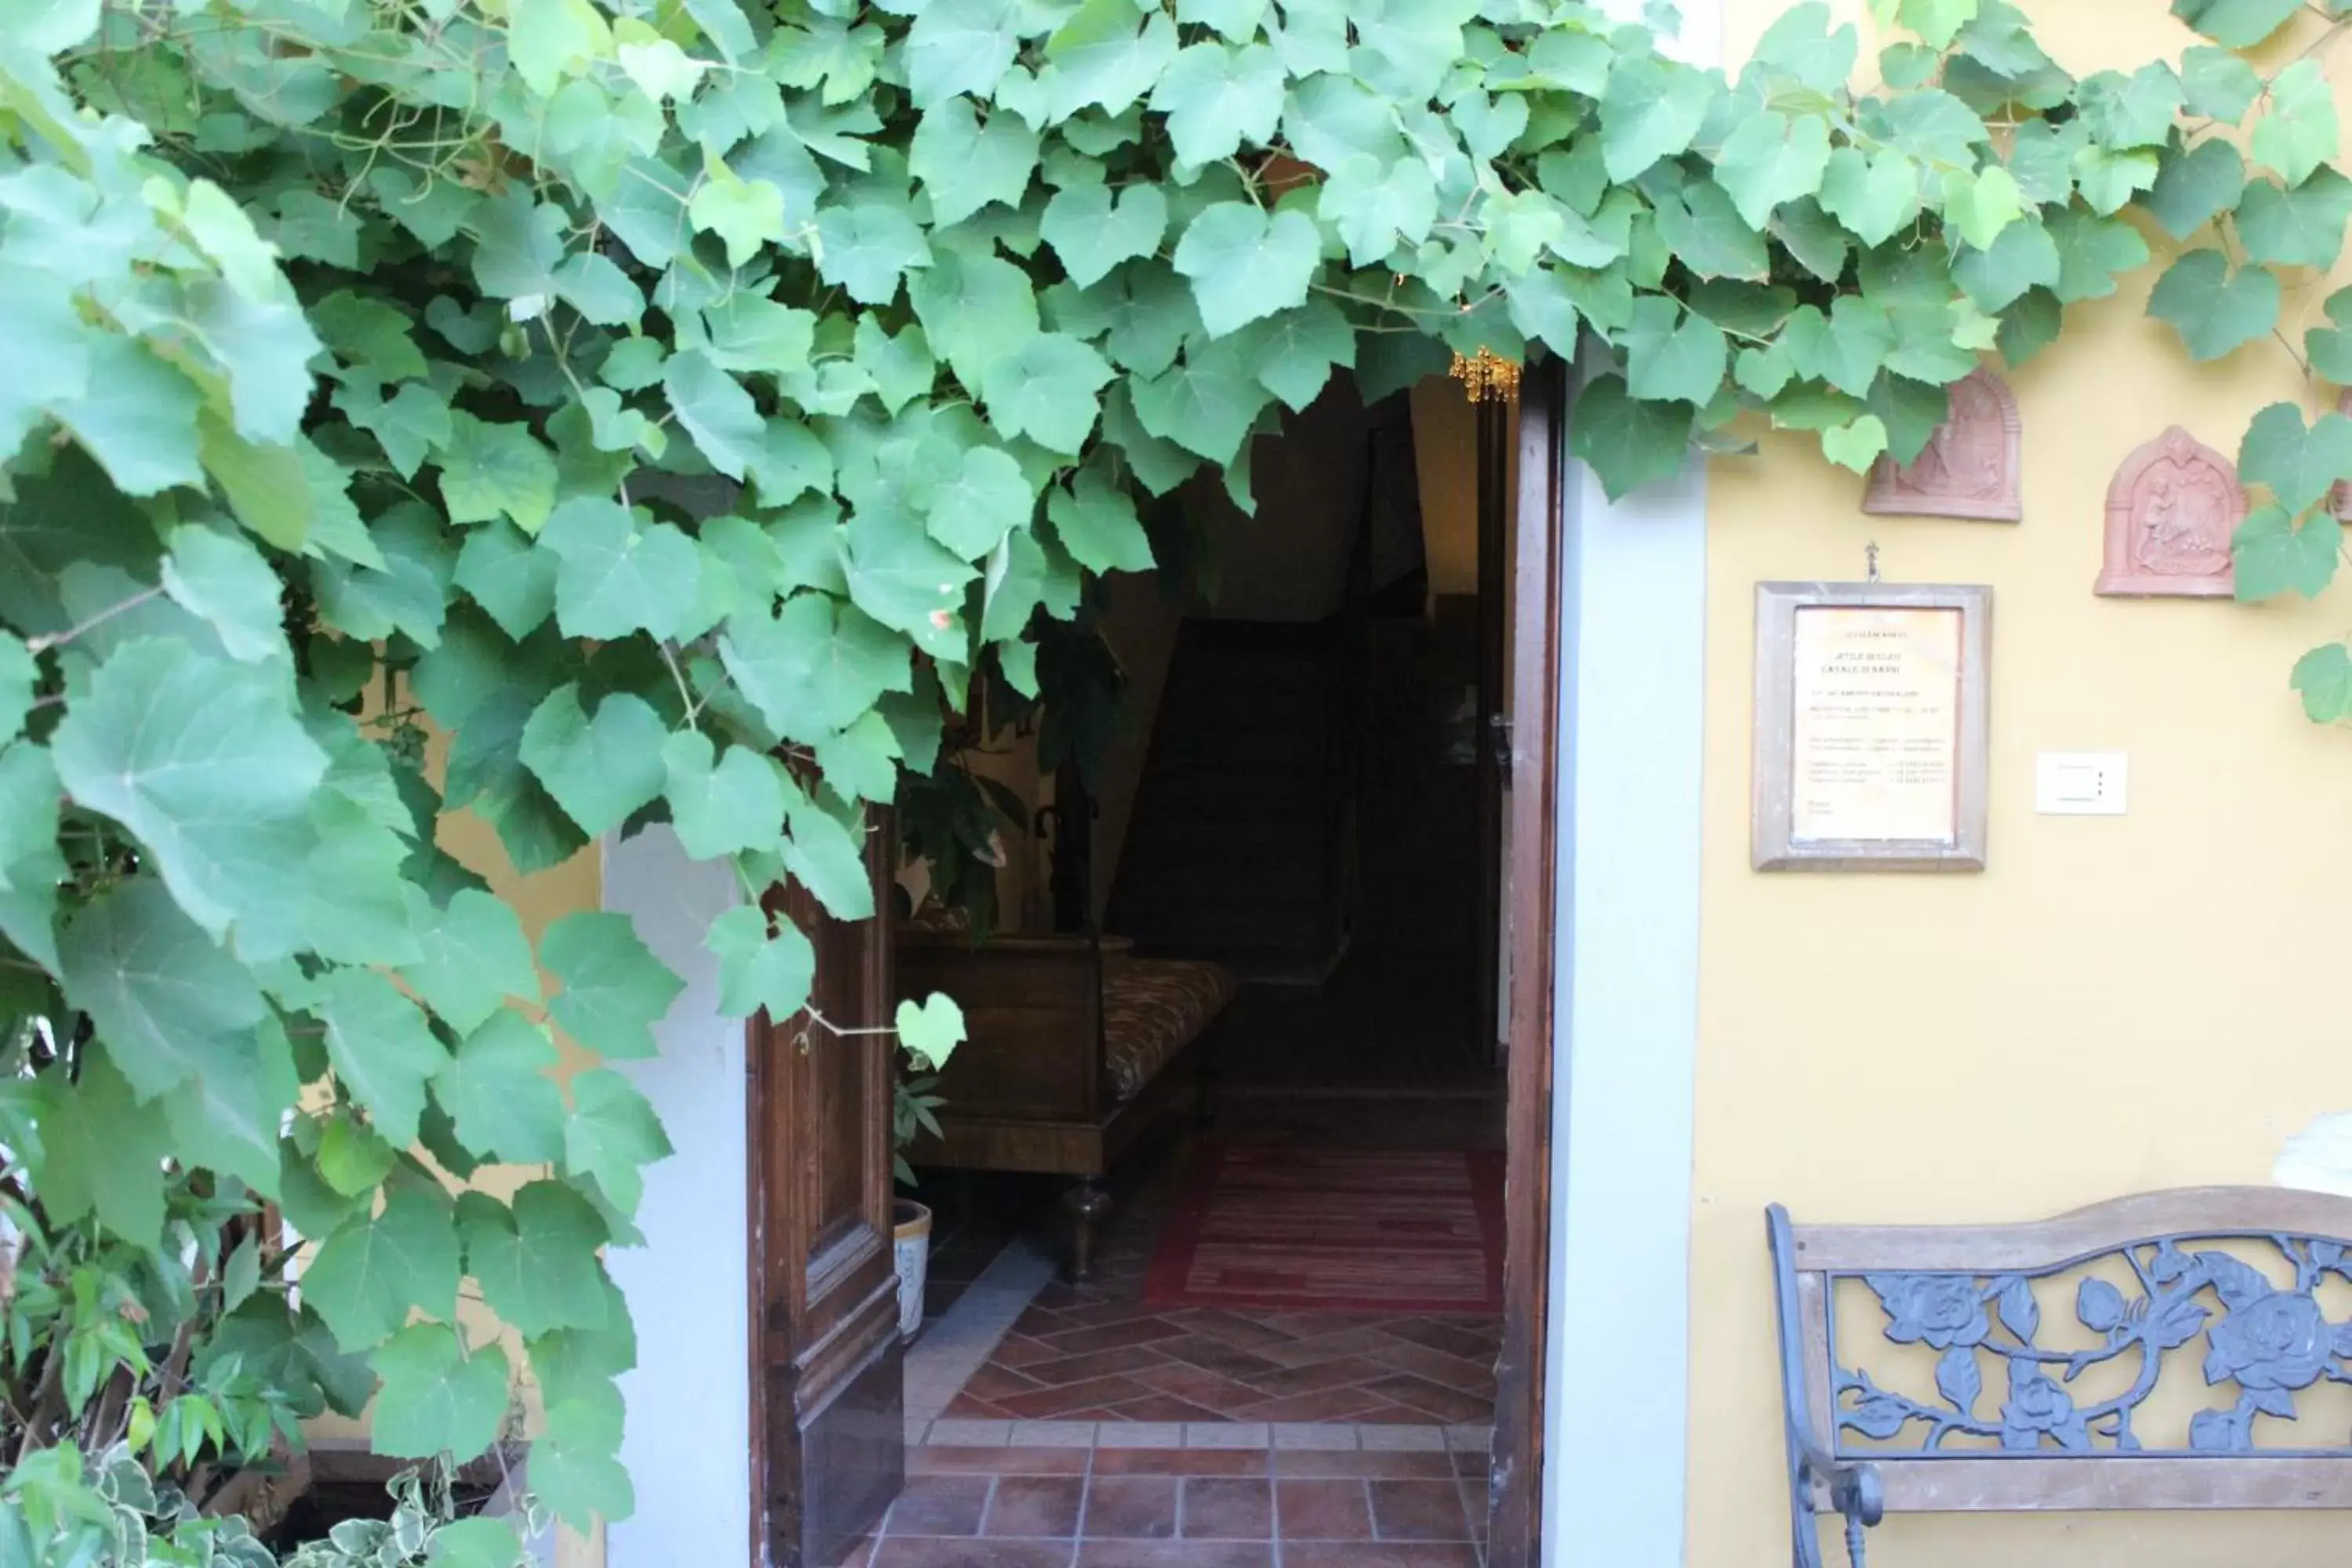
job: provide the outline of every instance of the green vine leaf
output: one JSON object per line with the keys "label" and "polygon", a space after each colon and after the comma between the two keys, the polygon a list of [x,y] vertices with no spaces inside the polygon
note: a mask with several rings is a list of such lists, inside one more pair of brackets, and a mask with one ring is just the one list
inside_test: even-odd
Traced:
{"label": "green vine leaf", "polygon": [[2300,695],[2307,719],[2315,723],[2340,723],[2352,714],[2352,648],[2338,641],[2315,648],[2299,659],[2291,675],[2291,687]]}
{"label": "green vine leaf", "polygon": [[2221,214],[2234,209],[2246,188],[2246,170],[2236,147],[2216,137],[2184,150],[2168,150],[2148,195],[2147,209],[2173,238],[2183,240]]}
{"label": "green vine leaf", "polygon": [[2279,174],[2289,186],[2300,185],[2338,152],[2339,132],[2337,111],[2331,89],[2316,60],[2304,58],[2291,64],[2270,81],[2268,111],[2256,122],[2250,140],[2250,151],[2256,161]]}
{"label": "green vine leaf", "polygon": [[1284,209],[1270,215],[1248,203],[1224,202],[1207,206],[1187,227],[1172,256],[1173,268],[1190,280],[1203,326],[1212,337],[1223,337],[1250,321],[1303,302],[1319,261],[1319,243],[1313,222],[1298,210]]}
{"label": "green vine leaf", "polygon": [[2253,510],[2237,530],[2232,542],[2235,595],[2242,601],[2260,602],[2292,591],[2311,598],[2325,589],[2334,575],[2343,547],[2342,527],[2325,510],[2311,513],[2298,525],[2291,513],[2280,504],[2266,504]]}
{"label": "green vine leaf", "polygon": [[2289,513],[2298,513],[2318,503],[2339,482],[2352,479],[2352,419],[2338,412],[2325,413],[2307,427],[2296,405],[2279,402],[2261,410],[2249,427],[2240,447],[2239,465],[2241,479],[2268,487],[2277,500]]}
{"label": "green vine leaf", "polygon": [[2158,281],[2150,298],[2148,314],[2173,323],[2193,359],[2204,361],[2219,358],[2273,330],[2278,316],[2281,297],[2278,280],[2267,268],[2252,265],[2232,272],[2221,251],[2201,248],[2182,254]]}
{"label": "green vine leaf", "polygon": [[2300,0],[2173,0],[2170,13],[2200,34],[2233,49],[2263,43],[2301,8]]}

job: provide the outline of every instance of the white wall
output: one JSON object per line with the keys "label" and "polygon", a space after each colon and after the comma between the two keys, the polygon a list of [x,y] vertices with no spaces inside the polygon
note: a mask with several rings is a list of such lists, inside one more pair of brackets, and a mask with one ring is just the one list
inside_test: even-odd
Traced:
{"label": "white wall", "polygon": [[619,1381],[628,1409],[622,1459],[635,1485],[635,1514],[607,1531],[606,1568],[682,1568],[746,1562],[750,1543],[749,1351],[745,1026],[719,1016],[716,960],[699,944],[710,920],[739,900],[732,873],[724,862],[697,864],[687,858],[668,826],[656,826],[625,842],[604,846],[603,908],[629,915],[639,936],[686,981],[686,987],[656,1031],[657,1057],[618,1065],[651,1100],[677,1149],[671,1157],[649,1167],[638,1221],[648,1246],[613,1251],[609,1269],[627,1298],[638,1332],[638,1367]]}

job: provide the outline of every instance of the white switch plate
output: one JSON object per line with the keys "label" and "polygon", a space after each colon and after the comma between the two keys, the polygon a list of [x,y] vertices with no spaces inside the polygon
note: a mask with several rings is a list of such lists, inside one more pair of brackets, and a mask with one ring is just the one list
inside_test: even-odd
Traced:
{"label": "white switch plate", "polygon": [[2123,816],[2126,811],[2128,765],[2126,752],[2042,752],[2037,755],[2036,811],[2043,815]]}

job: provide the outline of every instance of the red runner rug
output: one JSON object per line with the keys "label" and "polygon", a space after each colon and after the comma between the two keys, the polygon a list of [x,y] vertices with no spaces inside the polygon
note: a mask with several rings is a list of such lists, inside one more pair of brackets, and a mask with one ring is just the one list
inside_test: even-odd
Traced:
{"label": "red runner rug", "polygon": [[1210,1146],[1202,1150],[1157,1247],[1146,1283],[1145,1300],[1170,1305],[1281,1307],[1329,1310],[1467,1312],[1501,1310],[1504,1227],[1501,1155],[1489,1152],[1339,1151]]}

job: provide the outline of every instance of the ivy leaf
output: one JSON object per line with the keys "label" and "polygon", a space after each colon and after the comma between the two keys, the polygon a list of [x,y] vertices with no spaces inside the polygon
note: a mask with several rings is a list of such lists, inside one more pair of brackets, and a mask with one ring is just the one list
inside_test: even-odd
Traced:
{"label": "ivy leaf", "polygon": [[401,976],[457,1033],[468,1035],[499,1012],[509,996],[536,1003],[541,990],[529,943],[512,906],[477,889],[462,889],[452,894],[445,909],[435,910],[420,890],[411,889],[413,921],[422,958],[400,970]]}
{"label": "ivy leaf", "polygon": [[2076,153],[2073,170],[2083,198],[2097,214],[2109,215],[2119,211],[2137,192],[2152,187],[2160,169],[2158,155],[2146,148],[2118,152],[2091,143]]}
{"label": "ivy leaf", "polygon": [[79,395],[52,399],[48,410],[126,494],[151,495],[177,485],[200,484],[205,468],[199,458],[197,416],[202,395],[187,377],[132,340],[106,332],[85,336],[89,372]]}
{"label": "ivy leaf", "polygon": [[2242,438],[2238,464],[2242,479],[2267,486],[2288,512],[2299,512],[2317,503],[2340,481],[2352,479],[2352,419],[2338,412],[2326,412],[2307,428],[2295,404],[2281,402],[2265,407],[2252,420]]}
{"label": "ivy leaf", "polygon": [[546,1164],[561,1158],[564,1143],[564,1110],[562,1095],[550,1073],[560,1056],[541,1027],[502,1007],[463,1040],[434,1079],[435,1095],[453,1120],[458,1136],[474,1153],[511,1164]]}
{"label": "ivy leaf", "polygon": [[1154,254],[1165,234],[1168,214],[1166,197],[1156,185],[1137,183],[1119,193],[1115,204],[1108,185],[1075,185],[1063,188],[1048,202],[1042,216],[1040,234],[1054,248],[1071,280],[1082,289],[1091,287],[1122,260]]}
{"label": "ivy leaf", "polygon": [[684,985],[636,937],[626,915],[581,910],[553,922],[541,939],[540,962],[562,986],[548,1005],[555,1022],[583,1047],[609,1059],[638,1058],[656,1054],[650,1027],[665,1016]]}
{"label": "ivy leaf", "polygon": [[719,1011],[723,1017],[747,1018],[764,1010],[772,1023],[791,1019],[806,1004],[814,971],[814,950],[808,939],[790,920],[782,920],[772,931],[767,913],[755,905],[740,905],[712,921],[704,943],[719,959]]}
{"label": "ivy leaf", "polygon": [[772,614],[740,615],[730,619],[719,647],[723,666],[774,731],[807,745],[848,725],[885,692],[908,690],[911,679],[907,645],[859,609],[839,605],[821,593],[795,594]]}
{"label": "ivy leaf", "polygon": [[958,93],[989,96],[1013,60],[1018,40],[1013,0],[930,0],[919,8],[904,43],[908,89],[917,108],[927,109]]}
{"label": "ivy leaf", "polygon": [[310,795],[326,772],[327,759],[289,710],[278,674],[265,667],[205,658],[177,640],[141,638],[124,644],[100,664],[52,736],[51,753],[60,783],[81,807],[111,817],[138,837],[182,908],[216,939],[235,919],[287,898],[311,841]]}
{"label": "ivy leaf", "polygon": [[473,1191],[458,1198],[457,1223],[465,1251],[467,1272],[479,1283],[485,1300],[503,1322],[529,1338],[563,1328],[601,1329],[608,1321],[608,1302],[596,1255],[608,1238],[607,1227],[587,1199],[562,1181],[540,1180],[524,1184],[514,1194],[510,1207]]}
{"label": "ivy leaf", "polygon": [[440,1324],[416,1324],[395,1334],[371,1356],[371,1364],[383,1382],[371,1415],[370,1439],[374,1452],[394,1458],[428,1459],[446,1455],[479,1455],[495,1441],[508,1409],[511,1369],[503,1351],[494,1343],[466,1352],[455,1330]]}
{"label": "ivy leaf", "polygon": [[572,1109],[563,1123],[564,1163],[568,1173],[593,1178],[608,1201],[624,1215],[635,1215],[643,1194],[642,1167],[667,1157],[673,1150],[650,1103],[628,1079],[611,1069],[597,1068],[580,1073],[572,1080]]}
{"label": "ivy leaf", "polygon": [[1702,316],[1684,313],[1670,299],[1653,296],[1638,300],[1633,322],[1626,331],[1627,369],[1625,384],[1632,396],[1643,401],[1703,404],[1711,399],[1721,384],[1729,358],[1728,343],[1720,329]]}
{"label": "ivy leaf", "polygon": [[[966,561],[977,560],[992,552],[1007,533],[1029,521],[1035,497],[1017,461],[1000,447],[975,446],[962,454],[960,471],[952,481],[941,484],[930,504],[926,527],[930,535]],[[1091,425],[1093,404],[1090,398],[1085,415]]]}
{"label": "ivy leaf", "polygon": [[2267,503],[2253,510],[2237,530],[2232,541],[2235,596],[2242,602],[2260,602],[2291,591],[2314,598],[2332,581],[2343,547],[2343,529],[2325,509],[2310,513],[2298,527],[2289,511],[2278,504]]}
{"label": "ivy leaf", "polygon": [[989,364],[1015,352],[1040,330],[1035,289],[1026,274],[1001,258],[948,255],[908,286],[909,300],[935,352],[949,363],[968,390],[981,385]]}
{"label": "ivy leaf", "polygon": [[2255,124],[2249,143],[2253,159],[2278,173],[2289,186],[2299,185],[2338,153],[2339,134],[2338,116],[2332,89],[2317,60],[2304,58],[2286,67],[2270,83],[2268,112]]}
{"label": "ivy leaf", "polygon": [[2305,353],[2314,373],[2339,385],[2352,385],[2352,289],[2336,290],[2325,304],[2332,326],[2309,329],[2305,335]]}
{"label": "ivy leaf", "polygon": [[138,1104],[131,1089],[100,1050],[90,1050],[81,1060],[79,1077],[68,1086],[46,1074],[35,1103],[45,1155],[35,1165],[49,1225],[69,1226],[88,1215],[143,1253],[164,1243],[165,1194],[162,1172],[165,1157],[178,1153],[159,1106]]}
{"label": "ivy leaf", "polygon": [[454,1319],[460,1276],[459,1243],[446,1205],[416,1186],[398,1185],[387,1190],[380,1215],[360,1214],[329,1235],[303,1269],[301,1282],[306,1303],[316,1309],[341,1345],[352,1351],[377,1344],[405,1324],[413,1309],[444,1320]]}
{"label": "ivy leaf", "polygon": [[1297,210],[1284,209],[1270,215],[1248,202],[1220,202],[1204,208],[1187,228],[1173,254],[1173,268],[1190,280],[1203,326],[1213,338],[1224,336],[1251,321],[1303,303],[1319,262],[1320,240],[1313,221]]}
{"label": "ivy leaf", "polygon": [[886,411],[895,415],[903,405],[931,390],[938,369],[922,327],[911,324],[894,335],[884,330],[878,318],[870,315],[860,319],[855,337],[856,363],[874,382],[876,393]]}
{"label": "ivy leaf", "polygon": [[554,608],[559,558],[553,552],[534,549],[530,539],[502,521],[469,530],[455,566],[454,582],[475,600],[509,637],[520,641],[543,623]]}
{"label": "ivy leaf", "polygon": [[2270,331],[2277,320],[2281,290],[2275,276],[2261,266],[2249,266],[2232,274],[2223,255],[2215,249],[2198,249],[2182,254],[2158,282],[2150,298],[2147,313],[2175,325],[2193,360],[2214,360]]}
{"label": "ivy leaf", "polygon": [[587,836],[594,838],[619,826],[629,815],[658,796],[666,780],[660,755],[667,727],[649,705],[630,692],[606,694],[592,719],[583,708],[577,684],[565,684],[547,697],[533,712],[521,732],[520,757]]}
{"label": "ivy leaf", "polygon": [[455,435],[448,401],[443,394],[423,382],[411,382],[402,384],[388,402],[374,387],[346,385],[334,394],[333,403],[354,425],[374,436],[389,461],[404,478],[412,478],[431,450],[449,446]]}
{"label": "ivy leaf", "polygon": [[784,192],[765,178],[745,180],[715,154],[706,153],[704,178],[697,184],[687,205],[687,218],[696,229],[711,233],[720,238],[730,267],[742,268],[767,247],[781,244],[787,237]]}
{"label": "ivy leaf", "polygon": [[1428,237],[1437,216],[1436,184],[1428,168],[1417,157],[1406,156],[1387,163],[1369,154],[1357,154],[1326,176],[1318,200],[1318,217],[1334,225],[1349,248],[1350,264],[1360,268],[1375,266],[1390,256],[1400,243],[1417,246]]}
{"label": "ivy leaf", "polygon": [[395,1145],[404,1147],[414,1142],[425,1101],[425,1084],[447,1059],[417,1005],[373,971],[341,968],[318,980],[319,1014],[325,1027],[327,1050],[338,1078],[360,1105],[367,1110],[376,1129]]}
{"label": "ivy leaf", "polygon": [[1177,53],[1177,28],[1165,13],[1155,8],[1139,21],[1138,8],[1127,0],[1085,0],[1047,40],[1045,84],[1049,90],[1050,118],[1058,123],[1092,106],[1108,116],[1118,116],[1148,93]]}
{"label": "ivy leaf", "polygon": [[946,227],[994,203],[1018,207],[1038,161],[1039,137],[1013,113],[999,110],[982,124],[970,100],[958,95],[936,104],[922,115],[909,149],[908,170],[930,195],[935,226]]}
{"label": "ivy leaf", "polygon": [[672,824],[681,845],[694,859],[708,860],[774,843],[786,808],[784,791],[772,761],[747,746],[731,746],[713,766],[713,742],[698,731],[681,730],[670,735],[661,750]]}
{"label": "ivy leaf", "polygon": [[554,458],[520,424],[491,424],[459,410],[450,413],[450,439],[441,457],[441,494],[450,522],[485,522],[504,515],[527,534],[535,534],[551,511],[556,497],[558,476]]}
{"label": "ivy leaf", "polygon": [[1629,395],[1623,378],[1611,374],[1591,381],[1579,393],[1570,426],[1570,454],[1591,466],[1611,499],[1617,499],[1642,486],[1679,474],[1687,457],[1696,411],[1690,403],[1640,401]]}
{"label": "ivy leaf", "polygon": [[1952,260],[1953,278],[1979,309],[1988,311],[2000,311],[2032,288],[2055,286],[2064,268],[2057,244],[2044,225],[2029,220],[2014,223],[2006,227],[1988,250],[1964,250]]}
{"label": "ivy leaf", "polygon": [[792,838],[783,857],[787,867],[836,920],[854,921],[870,917],[874,910],[873,889],[866,867],[865,837],[868,830],[853,808],[852,819],[846,822],[816,799],[805,796],[787,803]]}
{"label": "ivy leaf", "polygon": [[541,536],[541,549],[557,558],[553,594],[556,620],[566,637],[600,640],[624,637],[641,630],[665,641],[679,637],[698,604],[701,591],[700,558],[693,541],[670,523],[645,521],[619,503],[604,497],[576,497],[562,503],[550,515]]}
{"label": "ivy leaf", "polygon": [[1246,329],[1234,340],[1255,359],[1257,380],[1295,411],[1303,411],[1322,391],[1335,364],[1353,366],[1356,357],[1356,330],[1336,305],[1317,298],[1297,310],[1281,312]]}
{"label": "ivy leaf", "polygon": [[2172,0],[2171,14],[2200,34],[2231,48],[2242,48],[2261,43],[2275,32],[2301,7],[2300,0]]}
{"label": "ivy leaf", "polygon": [[961,1007],[950,997],[935,991],[919,1004],[909,998],[898,1002],[894,1019],[899,1044],[935,1071],[946,1064],[956,1047],[968,1039],[966,1021]]}
{"label": "ivy leaf", "polygon": [[[266,1004],[247,969],[212,942],[153,878],[129,878],[95,896],[66,927],[57,945],[60,977],[78,1004],[89,1012],[116,1064],[143,1100],[150,1100],[194,1076],[234,1077],[249,1052],[252,1034],[267,1016]],[[12,800],[19,779],[40,784],[39,751],[13,746],[0,755],[0,778]],[[36,854],[0,869],[38,872],[43,858]],[[55,779],[47,779],[53,838]]]}
{"label": "ivy leaf", "polygon": [[1610,179],[1620,184],[1629,182],[1661,160],[1685,152],[1696,138],[1715,99],[1716,85],[1707,74],[1653,56],[1621,58],[1610,76],[1599,107],[1604,163]]}
{"label": "ivy leaf", "polygon": [[2322,165],[2294,189],[2284,190],[2264,179],[2247,186],[2236,213],[2236,232],[2251,261],[2266,264],[2330,268],[2341,251],[2347,222],[2352,222],[2352,181],[2331,166]]}
{"label": "ivy leaf", "polygon": [[2108,297],[2116,291],[2116,275],[2137,270],[2150,259],[2147,244],[2136,228],[2122,220],[2100,217],[2071,209],[2062,209],[2051,214],[2047,226],[2061,255],[2061,273],[2053,291],[2063,303]]}
{"label": "ivy leaf", "polygon": [[40,674],[36,661],[21,638],[0,627],[0,747],[22,733],[24,721],[30,710]]}
{"label": "ivy leaf", "polygon": [[1866,471],[1888,446],[1887,428],[1877,416],[1865,414],[1845,424],[1824,430],[1820,437],[1823,454],[1832,461],[1860,474]]}
{"label": "ivy leaf", "polygon": [[[819,274],[827,283],[843,288],[854,301],[870,305],[887,304],[897,294],[902,274],[931,265],[932,254],[927,237],[903,207],[887,200],[868,199],[821,210],[817,219],[820,242],[816,258]],[[946,0],[946,4],[987,5],[994,0]],[[928,7],[917,25],[935,14],[943,7]]]}
{"label": "ivy leaf", "polygon": [[1183,363],[1155,376],[1129,384],[1137,418],[1147,432],[1218,463],[1231,460],[1272,395],[1255,377],[1246,357],[1227,344],[1193,342],[1186,347]]}
{"label": "ivy leaf", "polygon": [[1149,570],[1154,563],[1150,542],[1138,518],[1130,496],[1091,466],[1080,470],[1067,490],[1057,487],[1048,492],[1047,513],[1059,542],[1080,564],[1096,573]]}
{"label": "ivy leaf", "polygon": [[1152,110],[1165,114],[1168,132],[1181,163],[1199,167],[1231,156],[1244,144],[1262,145],[1272,142],[1284,102],[1286,75],[1273,49],[1258,43],[1236,49],[1205,40],[1181,50],[1160,76],[1150,100]]}
{"label": "ivy leaf", "polygon": [[1678,194],[1662,194],[1654,214],[1659,236],[1689,269],[1702,278],[1732,278],[1759,280],[1768,277],[1770,263],[1763,237],[1739,213],[1728,193],[1712,180],[1695,181]]}
{"label": "ivy leaf", "polygon": [[[283,583],[258,552],[240,539],[190,523],[173,530],[162,571],[162,586],[175,603],[211,625],[230,658],[248,662],[285,656]],[[6,719],[5,700],[0,700],[0,735],[14,731]]]}
{"label": "ivy leaf", "polygon": [[2216,136],[2185,150],[2175,148],[2167,152],[2146,204],[2151,214],[2172,237],[2182,240],[2217,216],[2234,207],[2246,188],[2246,169],[2235,146]]}
{"label": "ivy leaf", "polygon": [[1782,202],[1820,193],[1831,153],[1827,122],[1812,115],[1800,115],[1793,119],[1769,110],[1746,117],[1727,137],[1716,159],[1716,178],[1729,194],[1749,227],[1761,229],[1774,208]]}
{"label": "ivy leaf", "polygon": [[904,509],[887,505],[860,508],[845,529],[845,573],[854,604],[881,625],[908,635],[934,658],[959,658],[965,651],[958,616],[965,586],[978,574],[975,569],[933,542],[915,517]]}
{"label": "ivy leaf", "polygon": [[990,422],[1009,438],[1025,437],[1053,452],[1077,454],[1096,424],[1100,389],[1113,378],[1113,370],[1098,353],[1079,339],[1056,332],[1041,332],[1025,342],[1016,354],[991,364],[981,388]]}
{"label": "ivy leaf", "polygon": [[2262,80],[2250,64],[2231,50],[2199,45],[2184,52],[2180,71],[2187,112],[2233,125],[2240,121],[2262,89]]}
{"label": "ivy leaf", "polygon": [[2352,648],[2341,642],[2322,645],[2303,656],[2293,668],[2290,686],[2300,694],[2307,718],[2315,723],[2337,723],[2352,713]]}
{"label": "ivy leaf", "polygon": [[552,96],[563,76],[583,74],[591,61],[612,57],[613,44],[610,25],[589,0],[515,0],[509,13],[508,52],[515,71],[541,98]]}
{"label": "ivy leaf", "polygon": [[1953,224],[1969,245],[1979,250],[1989,249],[2002,231],[2022,215],[2021,198],[2014,178],[2005,167],[1995,163],[1973,173],[1956,169],[1947,174],[1944,184],[1944,212],[1947,222]]}
{"label": "ivy leaf", "polygon": [[1884,243],[1914,217],[1919,209],[1920,170],[1916,163],[1905,153],[1889,148],[1871,156],[1852,146],[1836,149],[1826,164],[1819,199],[1822,207],[1851,230],[1864,246],[1874,247]]}

